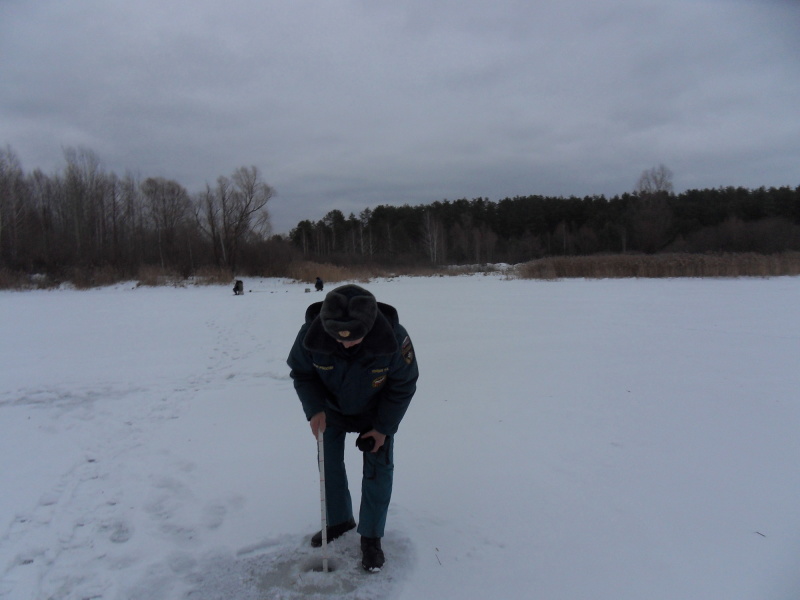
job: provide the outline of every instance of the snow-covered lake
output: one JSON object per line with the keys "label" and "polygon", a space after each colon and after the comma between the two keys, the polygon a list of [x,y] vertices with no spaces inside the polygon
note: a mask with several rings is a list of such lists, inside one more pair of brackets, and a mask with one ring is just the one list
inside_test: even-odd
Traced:
{"label": "snow-covered lake", "polygon": [[[800,595],[800,278],[530,281],[477,276],[382,279],[364,285],[382,301],[395,305],[414,342],[421,373],[417,393],[396,439],[394,495],[385,540],[387,567],[377,576],[360,573],[355,532],[330,545],[335,573],[306,572],[319,553],[307,546],[308,536],[319,528],[319,485],[315,443],[294,393],[285,361],[307,305],[323,295],[305,292],[307,285],[274,280],[245,280],[246,295],[234,298],[230,287],[136,288],[131,284],[88,291],[1,292],[0,305],[0,597],[10,600],[327,598],[609,600],[796,600]],[[354,446],[347,456],[354,502],[358,502],[361,457]]]}

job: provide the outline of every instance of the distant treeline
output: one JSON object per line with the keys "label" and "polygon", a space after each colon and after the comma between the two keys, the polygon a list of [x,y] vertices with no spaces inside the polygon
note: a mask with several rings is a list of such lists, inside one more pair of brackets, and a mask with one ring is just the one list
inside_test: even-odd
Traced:
{"label": "distant treeline", "polygon": [[275,192],[262,179],[257,167],[241,167],[229,176],[220,176],[202,192],[191,196],[179,182],[159,177],[120,176],[104,169],[96,155],[89,150],[69,148],[64,151],[66,165],[59,173],[47,174],[38,169],[25,173],[11,148],[0,150],[0,270],[11,275],[20,273],[46,275],[52,280],[84,280],[88,286],[100,276],[104,281],[138,277],[143,268],[152,273],[153,268],[186,277],[208,268],[231,273],[241,270],[267,272],[282,270],[269,262],[294,251],[289,244],[269,241],[270,223],[266,205]]}
{"label": "distant treeline", "polygon": [[340,264],[369,261],[385,264],[414,264],[517,263],[548,256],[571,256],[614,253],[675,253],[741,252],[772,253],[800,249],[800,187],[746,189],[731,187],[688,191],[678,194],[663,191],[628,193],[608,198],[603,196],[567,197],[524,196],[492,201],[483,198],[438,201],[428,205],[410,206],[380,206],[346,217],[338,210],[331,211],[319,222],[303,221],[289,234],[292,241],[309,259]]}
{"label": "distant treeline", "polygon": [[483,198],[440,201],[418,207],[382,205],[347,216],[335,209],[318,222],[301,221],[286,238],[271,235],[267,205],[274,193],[254,166],[239,168],[229,176],[220,176],[201,193],[190,195],[180,183],[160,177],[120,176],[106,170],[91,150],[70,148],[64,149],[65,167],[57,173],[25,172],[12,148],[0,149],[0,288],[4,278],[14,284],[19,276],[44,275],[51,281],[81,279],[88,285],[161,272],[180,277],[212,272],[220,279],[231,275],[290,276],[303,264],[357,267],[366,265],[389,268],[524,262],[546,257],[612,254],[698,253],[774,253],[800,250],[800,188],[721,188],[672,193],[671,171],[662,165],[643,173],[633,193],[616,196],[560,197],[528,196],[492,201]]}

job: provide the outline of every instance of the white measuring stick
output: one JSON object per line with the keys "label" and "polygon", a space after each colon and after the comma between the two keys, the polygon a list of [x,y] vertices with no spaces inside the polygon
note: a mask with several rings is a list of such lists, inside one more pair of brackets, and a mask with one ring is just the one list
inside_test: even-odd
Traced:
{"label": "white measuring stick", "polygon": [[327,536],[326,494],[325,489],[325,465],[324,456],[323,431],[318,431],[317,441],[318,443],[318,458],[320,477],[321,518],[322,547],[323,563],[323,572],[328,572]]}

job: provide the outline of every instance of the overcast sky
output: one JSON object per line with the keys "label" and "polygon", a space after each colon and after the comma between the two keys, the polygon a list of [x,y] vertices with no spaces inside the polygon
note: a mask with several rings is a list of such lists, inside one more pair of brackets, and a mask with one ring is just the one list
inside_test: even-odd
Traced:
{"label": "overcast sky", "polygon": [[64,147],[92,149],[107,171],[173,178],[193,193],[241,166],[255,165],[278,193],[270,203],[274,231],[286,232],[303,219],[317,220],[336,207],[347,215],[381,204],[418,204],[482,196],[494,200],[516,195],[613,195],[631,191],[643,170],[662,164],[673,170],[675,190],[733,185],[750,187],[800,185],[800,1],[796,0],[317,0],[0,0],[0,147],[11,146],[27,173],[38,167],[50,175],[64,168]]}

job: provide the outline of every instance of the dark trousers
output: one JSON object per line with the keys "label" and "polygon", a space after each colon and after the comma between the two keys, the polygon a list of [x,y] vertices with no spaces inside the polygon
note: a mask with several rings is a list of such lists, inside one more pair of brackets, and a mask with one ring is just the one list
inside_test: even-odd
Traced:
{"label": "dark trousers", "polygon": [[[336,525],[353,518],[353,511],[344,459],[346,435],[349,432],[364,432],[372,428],[369,418],[347,417],[326,411],[326,429],[323,436],[323,442],[325,457],[325,482],[328,525]],[[367,537],[383,537],[392,490],[393,476],[393,438],[387,436],[385,443],[377,453],[364,452],[358,534]]]}

